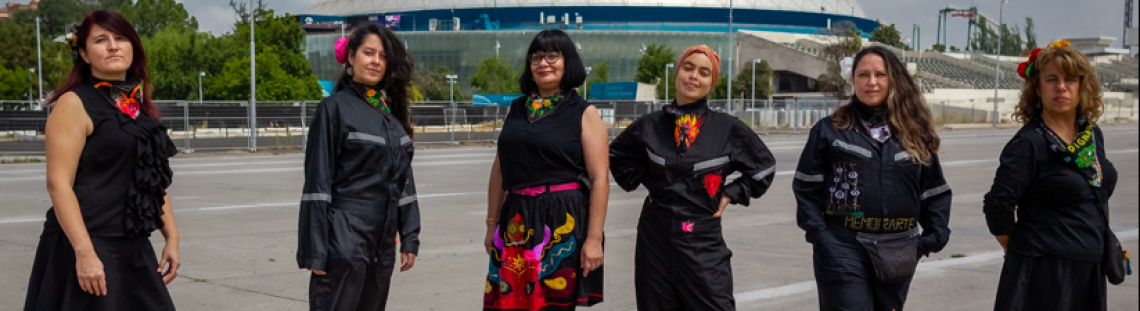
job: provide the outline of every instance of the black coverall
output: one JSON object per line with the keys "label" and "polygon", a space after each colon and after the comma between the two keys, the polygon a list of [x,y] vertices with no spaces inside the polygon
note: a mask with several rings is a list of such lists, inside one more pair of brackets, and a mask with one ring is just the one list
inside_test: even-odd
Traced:
{"label": "black coverall", "polygon": [[[730,259],[732,255],[722,236],[721,219],[713,216],[717,211],[722,197],[728,197],[733,204],[748,206],[751,198],[759,198],[770,186],[775,172],[775,159],[766,146],[752,130],[736,118],[727,114],[708,110],[705,99],[686,107],[703,118],[696,138],[683,156],[679,151],[676,140],[676,116],[660,111],[641,117],[624,130],[610,145],[611,170],[618,184],[626,191],[632,191],[644,184],[649,191],[639,219],[635,261],[635,281],[638,310],[735,310]],[[737,171],[742,175],[726,185],[725,179]]]}
{"label": "black coverall", "polygon": [[390,280],[396,260],[395,247],[398,232],[401,253],[418,253],[420,220],[411,163],[413,152],[412,141],[396,118],[379,111],[362,99],[349,85],[320,103],[313,118],[306,149],[305,180],[300,208],[297,261],[300,268],[327,271],[325,276],[313,274],[310,281],[310,310],[385,310]]}
{"label": "black coverall", "polygon": [[951,190],[944,178],[937,154],[932,153],[929,165],[915,163],[894,136],[882,144],[871,138],[863,127],[857,125],[851,130],[841,130],[834,127],[831,116],[817,122],[812,129],[796,170],[793,186],[798,205],[797,220],[799,227],[806,231],[807,241],[813,244],[815,274],[821,310],[866,311],[902,311],[911,279],[897,283],[882,282],[877,278],[869,253],[855,237],[858,232],[873,233],[890,233],[905,232],[921,225],[922,231],[915,252],[920,256],[939,251],[947,244],[950,233],[948,226],[951,204]]}

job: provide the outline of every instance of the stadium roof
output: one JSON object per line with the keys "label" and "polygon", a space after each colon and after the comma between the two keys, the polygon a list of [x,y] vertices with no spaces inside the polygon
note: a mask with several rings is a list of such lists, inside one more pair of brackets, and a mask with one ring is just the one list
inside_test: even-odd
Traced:
{"label": "stadium roof", "polygon": [[[625,6],[672,7],[728,8],[730,0],[504,0],[500,1],[492,0],[315,0],[305,14],[320,15],[347,16],[375,13],[404,12],[427,10],[489,8],[497,6],[501,8],[514,7],[552,7]],[[857,17],[864,17],[864,13],[855,0],[733,0],[733,7],[740,9],[781,10],[846,15],[853,15]]]}

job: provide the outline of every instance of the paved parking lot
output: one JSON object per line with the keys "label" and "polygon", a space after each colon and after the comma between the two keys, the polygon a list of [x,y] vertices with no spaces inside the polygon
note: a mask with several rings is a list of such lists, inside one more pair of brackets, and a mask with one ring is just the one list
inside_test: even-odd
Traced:
{"label": "paved parking lot", "polygon": [[[307,310],[308,273],[295,267],[297,209],[302,181],[302,154],[261,155],[198,155],[172,160],[176,175],[171,192],[181,236],[182,267],[179,279],[168,287],[179,310]],[[495,152],[491,146],[419,150],[414,165],[419,188],[423,226],[421,254],[413,271],[394,274],[389,310],[479,310],[488,259],[482,248],[486,179]],[[944,251],[923,260],[912,288],[907,310],[991,310],[1001,265],[1001,249],[987,231],[981,208],[982,195],[988,190],[1001,149],[1015,129],[943,132],[942,163],[954,192],[951,242]],[[805,136],[763,137],[779,161],[774,187],[749,208],[730,206],[724,215],[725,237],[734,254],[732,259],[738,310],[817,310],[810,251],[794,221],[795,203],[791,190],[792,176]],[[50,204],[43,180],[44,164],[0,165],[0,311],[21,309],[44,214]],[[612,193],[606,228],[606,301],[593,310],[634,310],[633,255],[636,220],[645,191]],[[1120,171],[1120,182],[1111,203],[1112,226],[1129,250],[1138,250],[1138,133],[1136,125],[1105,127],[1107,156]],[[1109,286],[1109,310],[1138,310],[1138,279],[1132,276],[1123,286]],[[161,250],[162,238],[156,233],[155,248]]]}

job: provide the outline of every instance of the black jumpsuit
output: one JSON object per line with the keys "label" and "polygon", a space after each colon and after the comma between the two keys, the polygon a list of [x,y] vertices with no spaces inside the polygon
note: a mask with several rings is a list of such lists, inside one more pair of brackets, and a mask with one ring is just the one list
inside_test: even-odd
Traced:
{"label": "black jumpsuit", "polygon": [[985,196],[983,209],[990,232],[996,236],[1008,236],[1007,253],[1000,277],[994,310],[1085,310],[1089,311],[1106,310],[1106,281],[1101,265],[1104,235],[1107,229],[1099,208],[1106,208],[1117,184],[1118,174],[1112,162],[1106,157],[1103,136],[1099,127],[1093,127],[1096,155],[1103,177],[1100,187],[1092,187],[1083,175],[1065,160],[1066,156],[1051,150],[1053,144],[1045,138],[1043,121],[1036,119],[1023,127],[1008,143],[1002,153],[992,188]]}
{"label": "black jumpsuit", "polygon": [[875,141],[857,121],[850,131],[835,128],[831,116],[819,121],[812,129],[796,170],[793,186],[798,205],[797,223],[806,233],[807,241],[813,244],[813,258],[820,310],[861,311],[865,310],[902,311],[909,288],[910,278],[902,282],[888,283],[878,279],[869,253],[856,238],[856,233],[892,233],[907,232],[922,226],[921,236],[917,242],[916,257],[939,251],[947,244],[950,233],[948,226],[951,204],[951,190],[944,178],[937,154],[932,153],[929,166],[914,162],[895,136],[882,143]]}
{"label": "black jumpsuit", "polygon": [[[775,159],[766,146],[750,128],[731,115],[708,110],[706,98],[680,108],[674,104],[638,119],[623,131],[610,145],[611,170],[617,183],[626,191],[633,191],[643,184],[649,191],[639,219],[635,261],[635,281],[638,310],[735,310],[730,259],[732,255],[722,236],[721,218],[712,216],[717,212],[722,197],[728,197],[733,204],[748,206],[751,198],[758,198],[768,190],[774,177]],[[726,185],[727,177],[738,172],[742,175]]]}
{"label": "black jumpsuit", "polygon": [[344,88],[321,102],[316,111],[310,129],[305,162],[305,180],[300,208],[297,260],[300,268],[322,270],[328,273],[323,276],[312,274],[310,282],[310,310],[385,310],[389,285],[396,259],[395,249],[398,233],[401,253],[418,253],[420,220],[411,163],[414,149],[411,140],[397,119],[368,104],[362,97],[365,87],[350,82]]}
{"label": "black jumpsuit", "polygon": [[149,238],[152,231],[163,227],[164,190],[171,184],[173,174],[167,159],[178,152],[160,121],[142,112],[133,119],[116,108],[106,92],[92,86],[99,82],[89,76],[88,81],[74,89],[94,127],[92,133],[88,136],[77,165],[73,189],[95,253],[103,265],[107,290],[106,297],[85,293],[78,284],[75,252],[53,209],[49,209],[37,250],[25,303],[24,311],[99,310],[172,310],[176,309],[158,270],[158,261]]}

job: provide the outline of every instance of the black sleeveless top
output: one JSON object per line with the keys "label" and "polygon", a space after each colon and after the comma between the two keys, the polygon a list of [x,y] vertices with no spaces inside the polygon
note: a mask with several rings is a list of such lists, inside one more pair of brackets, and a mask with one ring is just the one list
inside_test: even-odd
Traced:
{"label": "black sleeveless top", "polygon": [[[72,90],[80,99],[93,125],[93,131],[87,138],[77,166],[73,188],[89,235],[100,237],[145,236],[164,225],[161,220],[164,191],[170,184],[172,176],[168,161],[177,151],[160,122],[141,111],[134,120],[120,111],[89,81]],[[43,235],[63,231],[52,207],[47,212]]]}
{"label": "black sleeveless top", "polygon": [[533,123],[527,117],[525,104],[529,104],[527,96],[520,97],[512,102],[510,111],[506,117],[498,145],[498,153],[504,190],[514,190],[537,186],[575,182],[587,174],[581,138],[582,126],[582,114],[591,104],[582,99],[576,92],[571,91],[564,101],[549,115]]}

